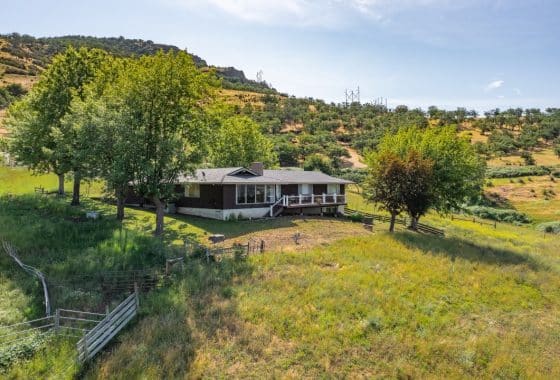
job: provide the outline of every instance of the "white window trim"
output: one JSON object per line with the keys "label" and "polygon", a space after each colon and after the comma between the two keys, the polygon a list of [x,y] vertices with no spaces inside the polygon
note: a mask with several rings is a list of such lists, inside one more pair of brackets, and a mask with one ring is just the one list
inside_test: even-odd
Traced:
{"label": "white window trim", "polygon": [[[268,187],[273,187],[276,185],[268,184],[236,184],[235,187],[236,191],[235,192],[235,199],[236,205],[265,205],[273,203],[274,202],[269,201],[268,198]],[[256,202],[248,203],[250,202],[239,203],[239,196],[238,198],[239,193],[238,191],[240,186],[248,186],[250,185],[255,186],[255,201],[256,199],[256,187],[257,185],[261,185],[265,186],[264,197],[265,201],[263,202]],[[247,193],[245,190],[245,202],[247,199]]]}

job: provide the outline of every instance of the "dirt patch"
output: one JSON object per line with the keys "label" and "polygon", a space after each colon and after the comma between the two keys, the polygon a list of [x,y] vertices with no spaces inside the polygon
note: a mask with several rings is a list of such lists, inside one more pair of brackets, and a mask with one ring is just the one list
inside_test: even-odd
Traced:
{"label": "dirt patch", "polygon": [[224,245],[230,245],[234,243],[245,243],[251,238],[265,241],[265,251],[303,251],[318,246],[325,245],[344,238],[366,235],[372,234],[363,228],[362,224],[339,218],[315,217],[317,218],[291,217],[285,217],[292,219],[292,225],[288,227],[277,228],[270,230],[260,231],[254,232],[239,236],[233,239],[226,239]]}
{"label": "dirt patch", "polygon": [[280,132],[283,133],[291,133],[289,132],[299,133],[303,130],[304,126],[304,124],[302,123],[287,123],[285,124],[284,124]]}
{"label": "dirt patch", "polygon": [[362,168],[366,168],[367,166],[363,161],[363,157],[354,149],[345,144],[343,144],[344,147],[348,152],[350,154],[350,158],[343,158],[342,161],[342,167],[351,168],[355,168],[359,169]]}

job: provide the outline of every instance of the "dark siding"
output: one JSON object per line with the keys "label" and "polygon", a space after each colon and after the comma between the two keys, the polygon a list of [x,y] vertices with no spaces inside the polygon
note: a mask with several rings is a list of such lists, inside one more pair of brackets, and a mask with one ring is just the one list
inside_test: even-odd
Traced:
{"label": "dark siding", "polygon": [[340,187],[340,194],[345,194],[345,186],[346,186],[345,184],[341,184]]}
{"label": "dark siding", "polygon": [[327,185],[325,184],[317,184],[313,185],[313,194],[318,195],[322,195],[324,192],[326,195],[327,191]]}
{"label": "dark siding", "polygon": [[175,202],[177,207],[191,207],[198,208],[219,209],[223,209],[223,192],[222,185],[200,185],[200,198],[189,198],[182,196]]}
{"label": "dark siding", "polygon": [[281,194],[282,196],[287,195],[298,195],[298,185],[296,184],[291,184],[287,185],[281,185]]}

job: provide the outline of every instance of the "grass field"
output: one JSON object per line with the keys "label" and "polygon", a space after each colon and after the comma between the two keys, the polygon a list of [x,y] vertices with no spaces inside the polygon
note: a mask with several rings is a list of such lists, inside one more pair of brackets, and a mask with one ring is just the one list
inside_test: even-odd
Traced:
{"label": "grass field", "polygon": [[497,178],[489,180],[490,186],[487,185],[485,192],[489,197],[506,201],[514,208],[528,215],[537,223],[560,220],[560,180],[556,179],[552,180],[550,176],[533,176],[531,177],[507,178]]}
{"label": "grass field", "polygon": [[[57,340],[28,360],[21,361],[0,375],[9,378],[128,378],[253,378],[380,377],[423,378],[560,378],[560,241],[527,228],[498,223],[498,228],[429,215],[423,220],[446,230],[445,239],[401,231],[393,235],[385,232],[387,225],[376,225],[373,233],[366,233],[358,223],[333,219],[279,218],[273,221],[222,222],[186,217],[167,217],[168,231],[163,244],[150,236],[154,214],[145,210],[127,209],[128,217],[122,228],[113,218],[114,207],[86,199],[82,208],[71,208],[65,199],[20,195],[0,201],[0,235],[16,244],[23,260],[41,268],[47,275],[62,278],[76,273],[159,265],[168,252],[167,244],[178,244],[185,235],[205,239],[207,234],[220,232],[240,242],[251,236],[268,237],[273,234],[287,241],[295,230],[315,241],[296,250],[278,248],[243,260],[226,259],[209,265],[198,259],[188,260],[184,271],[169,286],[142,296],[140,319],[117,338],[111,349],[98,357],[90,367],[81,370],[73,364],[72,344]],[[1,324],[35,316],[41,313],[36,284],[18,271],[4,255],[0,255]],[[41,182],[37,176],[25,180],[26,173],[4,168],[4,179],[18,178],[0,182],[0,193],[29,194],[29,180]],[[55,294],[63,303],[85,308],[88,299],[77,294]],[[351,207],[373,211],[355,192],[348,192]],[[91,208],[103,213],[98,222],[84,222],[78,217]]]}

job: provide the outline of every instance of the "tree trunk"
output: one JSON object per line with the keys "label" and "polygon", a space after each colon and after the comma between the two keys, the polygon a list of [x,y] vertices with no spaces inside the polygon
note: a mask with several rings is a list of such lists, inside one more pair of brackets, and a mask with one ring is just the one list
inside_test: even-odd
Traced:
{"label": "tree trunk", "polygon": [[394,228],[397,214],[395,213],[397,212],[391,212],[391,216],[390,223],[389,232],[394,232]]}
{"label": "tree trunk", "polygon": [[162,202],[162,200],[157,197],[153,197],[153,201],[156,207],[156,227],[154,233],[155,236],[160,236],[163,234],[164,230],[164,202]]}
{"label": "tree trunk", "polygon": [[411,220],[409,228],[412,230],[417,231],[418,225],[418,221],[419,217],[411,216]]}
{"label": "tree trunk", "polygon": [[125,214],[125,197],[123,193],[121,192],[117,192],[117,220],[122,221],[123,221]]}
{"label": "tree trunk", "polygon": [[73,191],[71,205],[74,206],[79,206],[80,204],[80,192],[81,176],[79,172],[75,172],[74,175]]}
{"label": "tree trunk", "polygon": [[57,192],[59,196],[64,196],[65,194],[64,183],[65,175],[63,174],[58,174],[58,192]]}

